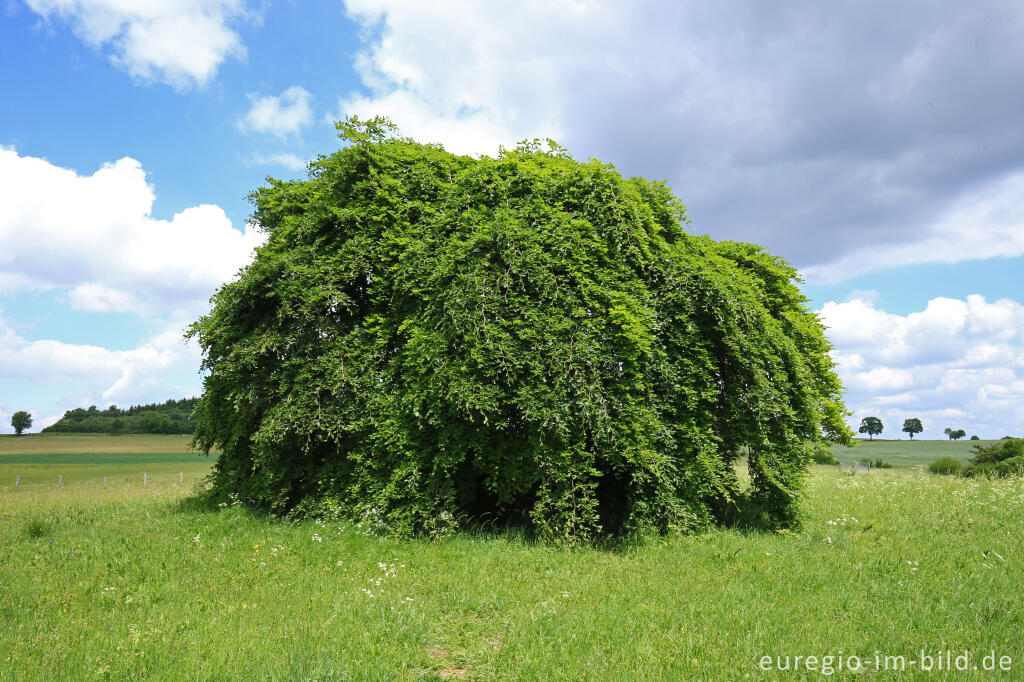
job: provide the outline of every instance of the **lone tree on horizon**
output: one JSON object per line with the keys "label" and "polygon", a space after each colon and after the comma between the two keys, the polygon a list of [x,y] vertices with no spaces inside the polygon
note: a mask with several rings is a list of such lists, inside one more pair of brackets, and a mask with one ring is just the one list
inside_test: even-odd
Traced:
{"label": "lone tree on horizon", "polygon": [[[576,542],[633,532],[689,532],[726,520],[739,509],[767,528],[795,525],[811,447],[820,441],[850,442],[840,385],[821,324],[795,283],[796,269],[757,246],[689,234],[685,209],[663,183],[623,176],[601,161],[577,162],[555,143],[526,142],[493,158],[460,156],[398,136],[386,118],[338,123],[346,147],[309,164],[309,180],[274,181],[252,193],[254,220],[269,236],[252,263],[214,295],[210,312],[189,328],[203,350],[204,391],[195,412],[197,448],[221,450],[212,475],[213,495],[237,494],[246,504],[280,515],[353,518],[398,535],[439,535],[468,523],[523,526],[549,542]],[[750,486],[739,480],[734,464],[747,451]]]}
{"label": "lone tree on horizon", "polygon": [[32,424],[32,418],[31,414],[25,411],[17,411],[12,416],[11,421],[11,425],[15,430],[16,435],[20,436],[24,430],[31,428]]}
{"label": "lone tree on horizon", "polygon": [[913,439],[914,435],[923,431],[923,426],[919,418],[909,418],[904,421],[902,431],[908,433],[911,440]]}
{"label": "lone tree on horizon", "polygon": [[883,424],[879,418],[872,416],[862,418],[858,432],[861,433],[867,433],[869,436],[869,440],[873,440],[873,435],[881,434],[883,430]]}

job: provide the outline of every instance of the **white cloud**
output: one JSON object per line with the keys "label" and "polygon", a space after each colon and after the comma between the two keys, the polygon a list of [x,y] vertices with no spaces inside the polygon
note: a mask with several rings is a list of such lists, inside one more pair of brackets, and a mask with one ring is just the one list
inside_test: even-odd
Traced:
{"label": "white cloud", "polygon": [[[159,399],[154,396],[198,395],[202,389],[198,373],[200,353],[197,347],[185,344],[182,335],[185,325],[183,321],[166,322],[160,330],[139,346],[126,350],[112,350],[98,346],[69,344],[54,340],[29,340],[21,337],[0,317],[0,380],[6,385],[28,383],[36,387],[42,384],[58,384],[74,393],[59,400],[55,405],[63,405],[60,409],[91,404],[132,403],[150,402]],[[45,419],[35,419],[34,431],[55,421],[60,415]]]}
{"label": "white cloud", "polygon": [[79,310],[98,312],[142,312],[141,302],[131,293],[110,288],[98,283],[89,282],[80,284],[68,292],[69,301],[72,307]]}
{"label": "white cloud", "polygon": [[[491,154],[524,138],[554,137],[581,158],[595,156],[614,163],[626,173],[667,180],[690,210],[694,229],[721,238],[755,241],[802,267],[811,282],[829,282],[879,268],[1024,254],[1024,165],[1024,138],[1019,121],[1024,91],[1005,88],[1024,69],[1024,52],[1015,39],[1024,24],[1024,11],[1013,3],[977,8],[908,2],[895,9],[875,3],[847,3],[823,13],[818,3],[798,0],[781,13],[752,0],[727,3],[611,2],[607,0],[556,2],[418,2],[414,0],[344,0],[348,14],[362,29],[366,45],[354,63],[365,88],[342,94],[331,117],[387,115],[408,135],[458,153]],[[876,31],[879,12],[885,10],[886,31]]]}
{"label": "white cloud", "polygon": [[259,165],[275,165],[280,166],[292,171],[303,171],[307,166],[307,161],[295,154],[291,153],[266,154],[258,153],[254,153],[250,158],[252,163]]}
{"label": "white cloud", "polygon": [[904,316],[891,314],[877,308],[872,301],[856,299],[841,303],[828,302],[819,311],[835,349],[833,355],[847,391],[847,406],[856,412],[851,423],[855,426],[862,417],[872,415],[883,419],[888,437],[899,437],[903,418],[920,417],[925,423],[925,437],[941,437],[943,427],[961,428],[984,437],[1024,436],[1024,306],[1008,298],[988,303],[982,296],[970,295],[964,300],[937,298],[930,300],[924,310]]}
{"label": "white cloud", "polygon": [[993,181],[986,186],[956,200],[942,219],[923,227],[924,238],[896,246],[867,245],[843,255],[835,262],[805,269],[802,274],[809,283],[832,284],[863,273],[906,265],[929,263],[955,263],[970,260],[1024,255],[1024,173],[1016,173]]}
{"label": "white cloud", "polygon": [[292,86],[285,90],[278,96],[264,96],[248,95],[251,103],[250,109],[238,123],[239,128],[245,131],[271,134],[281,137],[297,133],[304,127],[310,124],[313,117],[311,103],[312,97],[310,93],[300,86]]}
{"label": "white cloud", "polygon": [[[352,93],[341,98],[334,119],[353,114],[366,118],[385,113],[401,127],[403,133],[425,142],[440,142],[452,152],[496,154],[499,145],[508,146],[523,138],[564,136],[565,90],[574,76],[590,70],[591,47],[605,37],[608,21],[600,21],[602,13],[581,3],[478,3],[458,2],[425,4],[402,0],[381,3],[358,0],[346,1],[348,15],[368,30],[382,25],[381,35],[356,58],[356,69],[372,94]],[[581,46],[580,39],[588,31],[595,31],[594,38]]]}
{"label": "white cloud", "polygon": [[58,17],[69,22],[75,34],[84,42],[97,49],[109,44],[113,51],[111,60],[137,78],[144,80],[162,80],[180,90],[207,84],[227,57],[244,57],[245,49],[231,24],[247,14],[242,0],[150,0],[135,2],[120,0],[26,0],[27,6],[45,18]]}
{"label": "white cloud", "polygon": [[19,156],[14,150],[0,147],[0,186],[5,187],[5,199],[0,204],[0,284],[10,291],[22,288],[67,290],[70,303],[76,308],[95,311],[110,310],[143,312],[148,304],[157,304],[164,314],[182,305],[193,311],[202,306],[213,292],[252,259],[253,248],[263,242],[266,235],[249,225],[243,233],[235,230],[221,208],[209,204],[184,209],[170,220],[156,220],[150,214],[155,195],[138,160],[125,157],[87,176],[53,165],[43,159]]}

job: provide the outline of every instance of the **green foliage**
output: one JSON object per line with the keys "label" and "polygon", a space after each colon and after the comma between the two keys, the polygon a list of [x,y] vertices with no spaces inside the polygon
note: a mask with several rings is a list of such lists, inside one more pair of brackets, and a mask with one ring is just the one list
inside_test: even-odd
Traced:
{"label": "green foliage", "polygon": [[173,424],[170,418],[165,414],[153,411],[149,411],[142,414],[143,422],[148,433],[174,433],[173,428]]}
{"label": "green foliage", "polygon": [[912,440],[914,435],[923,431],[923,426],[919,418],[909,418],[904,421],[902,431],[907,433]]}
{"label": "green foliage", "polygon": [[976,435],[972,435],[970,438],[971,442],[972,441],[980,440],[978,436]]}
{"label": "green foliage", "polygon": [[879,418],[872,416],[862,418],[858,432],[861,433],[865,433],[869,434],[869,440],[873,440],[873,435],[881,434],[883,430],[883,424]]}
{"label": "green foliage", "polygon": [[961,462],[951,457],[944,457],[934,461],[928,466],[928,470],[932,473],[936,474],[951,475],[957,475],[962,473],[964,466]]}
{"label": "green foliage", "polygon": [[31,414],[25,411],[17,411],[12,416],[11,421],[11,425],[15,430],[16,435],[22,435],[22,432],[32,426],[32,419]]}
{"label": "green foliage", "polygon": [[811,445],[811,454],[813,462],[820,465],[838,465],[840,461],[836,458],[831,449],[826,443],[818,442]]}
{"label": "green foliage", "polygon": [[[944,433],[947,435],[950,440],[960,440],[966,436],[966,432],[961,429],[954,430],[948,427],[944,429]],[[976,436],[971,439],[976,441],[978,438]]]}
{"label": "green foliage", "polygon": [[99,410],[93,405],[87,409],[79,408],[67,411],[59,421],[52,425],[43,429],[42,432],[71,433],[100,433],[113,434],[130,433],[193,434],[194,427],[190,420],[191,413],[198,401],[195,397],[178,400],[171,399],[163,403],[135,405],[123,410],[114,405],[109,406],[106,410]]}
{"label": "green foliage", "polygon": [[964,476],[983,476],[996,477],[1019,476],[1024,475],[1024,439],[1011,438],[998,441],[986,446],[978,445],[973,446],[972,451],[973,455],[968,466],[963,471]]}
{"label": "green foliage", "polygon": [[[688,235],[684,208],[663,183],[624,177],[601,161],[577,162],[555,144],[525,143],[494,158],[472,159],[396,137],[386,120],[339,123],[347,148],[311,163],[309,181],[271,181],[253,193],[254,218],[269,235],[252,264],[214,296],[212,311],[189,329],[204,351],[204,393],[195,412],[197,447],[222,449],[213,478],[214,490],[276,514],[315,515],[319,506],[356,520],[372,517],[393,534],[427,534],[454,519],[477,523],[527,525],[548,541],[581,541],[602,535],[701,529],[742,503],[769,527],[794,524],[811,441],[850,441],[828,342],[795,283],[795,269],[757,246]],[[748,449],[751,492],[742,499],[734,463]]]}
{"label": "green foliage", "polygon": [[24,528],[25,537],[32,539],[42,538],[50,529],[50,524],[40,519],[34,518],[27,521]]}
{"label": "green foliage", "polygon": [[879,469],[893,468],[891,464],[881,459],[877,458],[874,459],[870,458],[862,458],[858,460],[861,462],[866,462],[870,464],[872,468]]}

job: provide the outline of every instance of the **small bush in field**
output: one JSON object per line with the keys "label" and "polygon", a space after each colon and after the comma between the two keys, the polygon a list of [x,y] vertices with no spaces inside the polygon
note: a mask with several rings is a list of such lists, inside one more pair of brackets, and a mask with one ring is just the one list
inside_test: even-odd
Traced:
{"label": "small bush in field", "polygon": [[962,473],[964,466],[961,462],[951,457],[944,457],[934,461],[929,465],[928,469],[931,473],[947,475],[957,475]]}
{"label": "small bush in field", "polygon": [[839,463],[839,461],[834,455],[831,449],[827,444],[821,443],[815,443],[812,448],[812,458],[815,464],[824,465],[835,465]]}
{"label": "small bush in field", "polygon": [[871,467],[878,469],[892,468],[892,465],[879,458],[874,459],[868,458],[862,458],[858,461],[870,463]]}

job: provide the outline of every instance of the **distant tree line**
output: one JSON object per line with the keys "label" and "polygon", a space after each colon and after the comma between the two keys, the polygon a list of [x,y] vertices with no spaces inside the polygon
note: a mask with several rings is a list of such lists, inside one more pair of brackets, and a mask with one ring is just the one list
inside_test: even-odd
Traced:
{"label": "distant tree line", "polygon": [[101,411],[94,405],[87,408],[77,408],[66,411],[63,417],[56,423],[43,429],[42,432],[62,432],[118,434],[123,433],[188,434],[195,432],[190,418],[197,401],[196,397],[178,400],[170,399],[165,402],[141,405],[134,405],[126,409],[120,409],[114,404]]}
{"label": "distant tree line", "polygon": [[[872,416],[868,416],[861,420],[858,432],[869,435],[869,440],[873,439],[874,435],[882,434],[884,427],[882,421],[878,417]],[[914,435],[923,431],[923,424],[919,418],[909,418],[904,421],[902,431],[906,433],[913,439]],[[962,429],[953,429],[948,427],[944,429],[945,436],[952,440],[959,440],[967,436],[966,432]],[[974,435],[970,440],[979,440],[978,436]]]}

